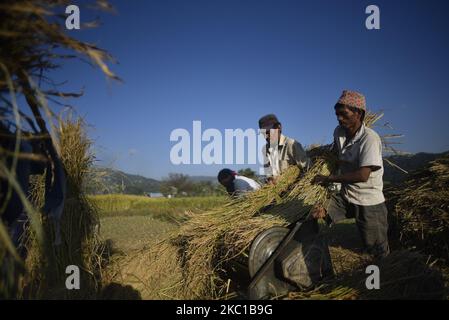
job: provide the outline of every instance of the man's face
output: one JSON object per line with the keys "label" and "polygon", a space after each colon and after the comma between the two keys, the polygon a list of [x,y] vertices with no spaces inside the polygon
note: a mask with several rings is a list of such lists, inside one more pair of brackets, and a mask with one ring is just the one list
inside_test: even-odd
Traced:
{"label": "man's face", "polygon": [[270,141],[270,144],[277,144],[279,141],[280,136],[281,132],[281,126],[273,121],[268,121],[262,124],[261,131],[267,141]]}
{"label": "man's face", "polygon": [[346,129],[351,128],[357,125],[361,120],[361,115],[359,112],[353,111],[349,108],[345,106],[341,106],[336,108],[335,113],[340,126],[341,126]]}
{"label": "man's face", "polygon": [[219,181],[224,187],[226,187],[230,185],[233,181],[233,176],[228,176],[224,178]]}

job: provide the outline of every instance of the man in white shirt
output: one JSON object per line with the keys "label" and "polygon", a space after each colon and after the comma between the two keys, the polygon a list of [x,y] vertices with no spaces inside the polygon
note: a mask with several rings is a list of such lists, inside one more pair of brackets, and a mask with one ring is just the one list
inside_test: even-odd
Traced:
{"label": "man in white shirt", "polygon": [[252,191],[257,190],[261,187],[259,183],[252,179],[239,175],[235,172],[231,170],[226,168],[227,169],[222,169],[219,173],[217,177],[218,181],[225,187],[229,195],[233,197],[238,197],[242,196],[248,192]]}
{"label": "man in white shirt", "polygon": [[268,114],[259,119],[259,127],[267,142],[266,148],[264,150],[264,156],[266,161],[265,166],[265,172],[269,182],[275,182],[277,177],[281,175],[289,166],[296,165],[305,170],[309,167],[310,162],[301,144],[297,141],[282,134],[282,126],[275,114]]}
{"label": "man in white shirt", "polygon": [[339,124],[334,132],[334,138],[333,151],[338,154],[339,164],[339,174],[327,176],[317,175],[313,181],[320,184],[341,183],[341,191],[333,196],[324,208],[314,208],[312,215],[316,218],[325,218],[328,223],[335,223],[346,218],[355,218],[366,251],[374,256],[383,257],[389,253],[387,230],[388,232],[387,210],[383,193],[383,174],[382,143],[378,134],[372,129],[366,127],[363,122],[366,110],[365,96],[357,92],[345,90],[338,101],[334,108]]}

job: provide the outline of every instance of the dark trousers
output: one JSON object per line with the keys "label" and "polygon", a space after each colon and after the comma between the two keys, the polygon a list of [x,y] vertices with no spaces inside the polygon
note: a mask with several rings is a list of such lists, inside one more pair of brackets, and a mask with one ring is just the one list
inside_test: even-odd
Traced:
{"label": "dark trousers", "polygon": [[338,222],[347,218],[355,218],[356,224],[360,233],[365,250],[369,253],[377,257],[384,257],[389,254],[388,236],[387,235],[388,231],[387,210],[386,206],[384,202],[380,204],[368,206],[364,206],[351,203],[344,198],[340,193],[339,193],[332,196],[327,205],[327,214],[326,219],[329,224]]}

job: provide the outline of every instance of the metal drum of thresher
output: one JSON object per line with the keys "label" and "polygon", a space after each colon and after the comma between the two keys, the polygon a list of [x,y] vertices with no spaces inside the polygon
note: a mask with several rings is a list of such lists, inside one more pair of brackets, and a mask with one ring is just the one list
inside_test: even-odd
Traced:
{"label": "metal drum of thresher", "polygon": [[[258,283],[255,289],[257,298],[264,298],[282,295],[295,290],[311,288],[327,277],[333,276],[333,270],[327,242],[324,236],[320,234],[318,224],[314,219],[303,223],[299,229],[290,240]],[[228,276],[234,283],[234,290],[246,295],[246,289],[257,272],[267,261],[290,231],[290,228],[277,226],[263,231],[254,239],[249,251],[230,261],[227,267]]]}

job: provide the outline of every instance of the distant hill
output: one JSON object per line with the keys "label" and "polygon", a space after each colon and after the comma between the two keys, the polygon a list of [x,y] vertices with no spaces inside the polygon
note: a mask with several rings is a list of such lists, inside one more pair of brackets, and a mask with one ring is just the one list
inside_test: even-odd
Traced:
{"label": "distant hill", "polygon": [[125,173],[121,171],[108,168],[103,168],[95,167],[86,186],[87,193],[92,194],[99,194],[118,193],[142,195],[140,194],[159,192],[161,182],[157,180],[137,175]]}
{"label": "distant hill", "polygon": [[[94,167],[86,185],[86,192],[89,194],[104,194],[117,193],[141,195],[151,193],[159,193],[160,191],[161,181],[139,175],[126,173],[119,170],[108,168]],[[215,185],[217,182],[215,176],[190,176],[189,179],[194,182],[211,182]]]}
{"label": "distant hill", "polygon": [[[403,169],[409,172],[419,169],[423,167],[429,162],[435,160],[435,159],[444,155],[449,154],[449,151],[441,153],[419,153],[407,155],[397,155],[386,157],[389,160]],[[395,184],[399,183],[405,180],[408,175],[400,170],[390,165],[384,160],[384,181],[388,183]]]}

